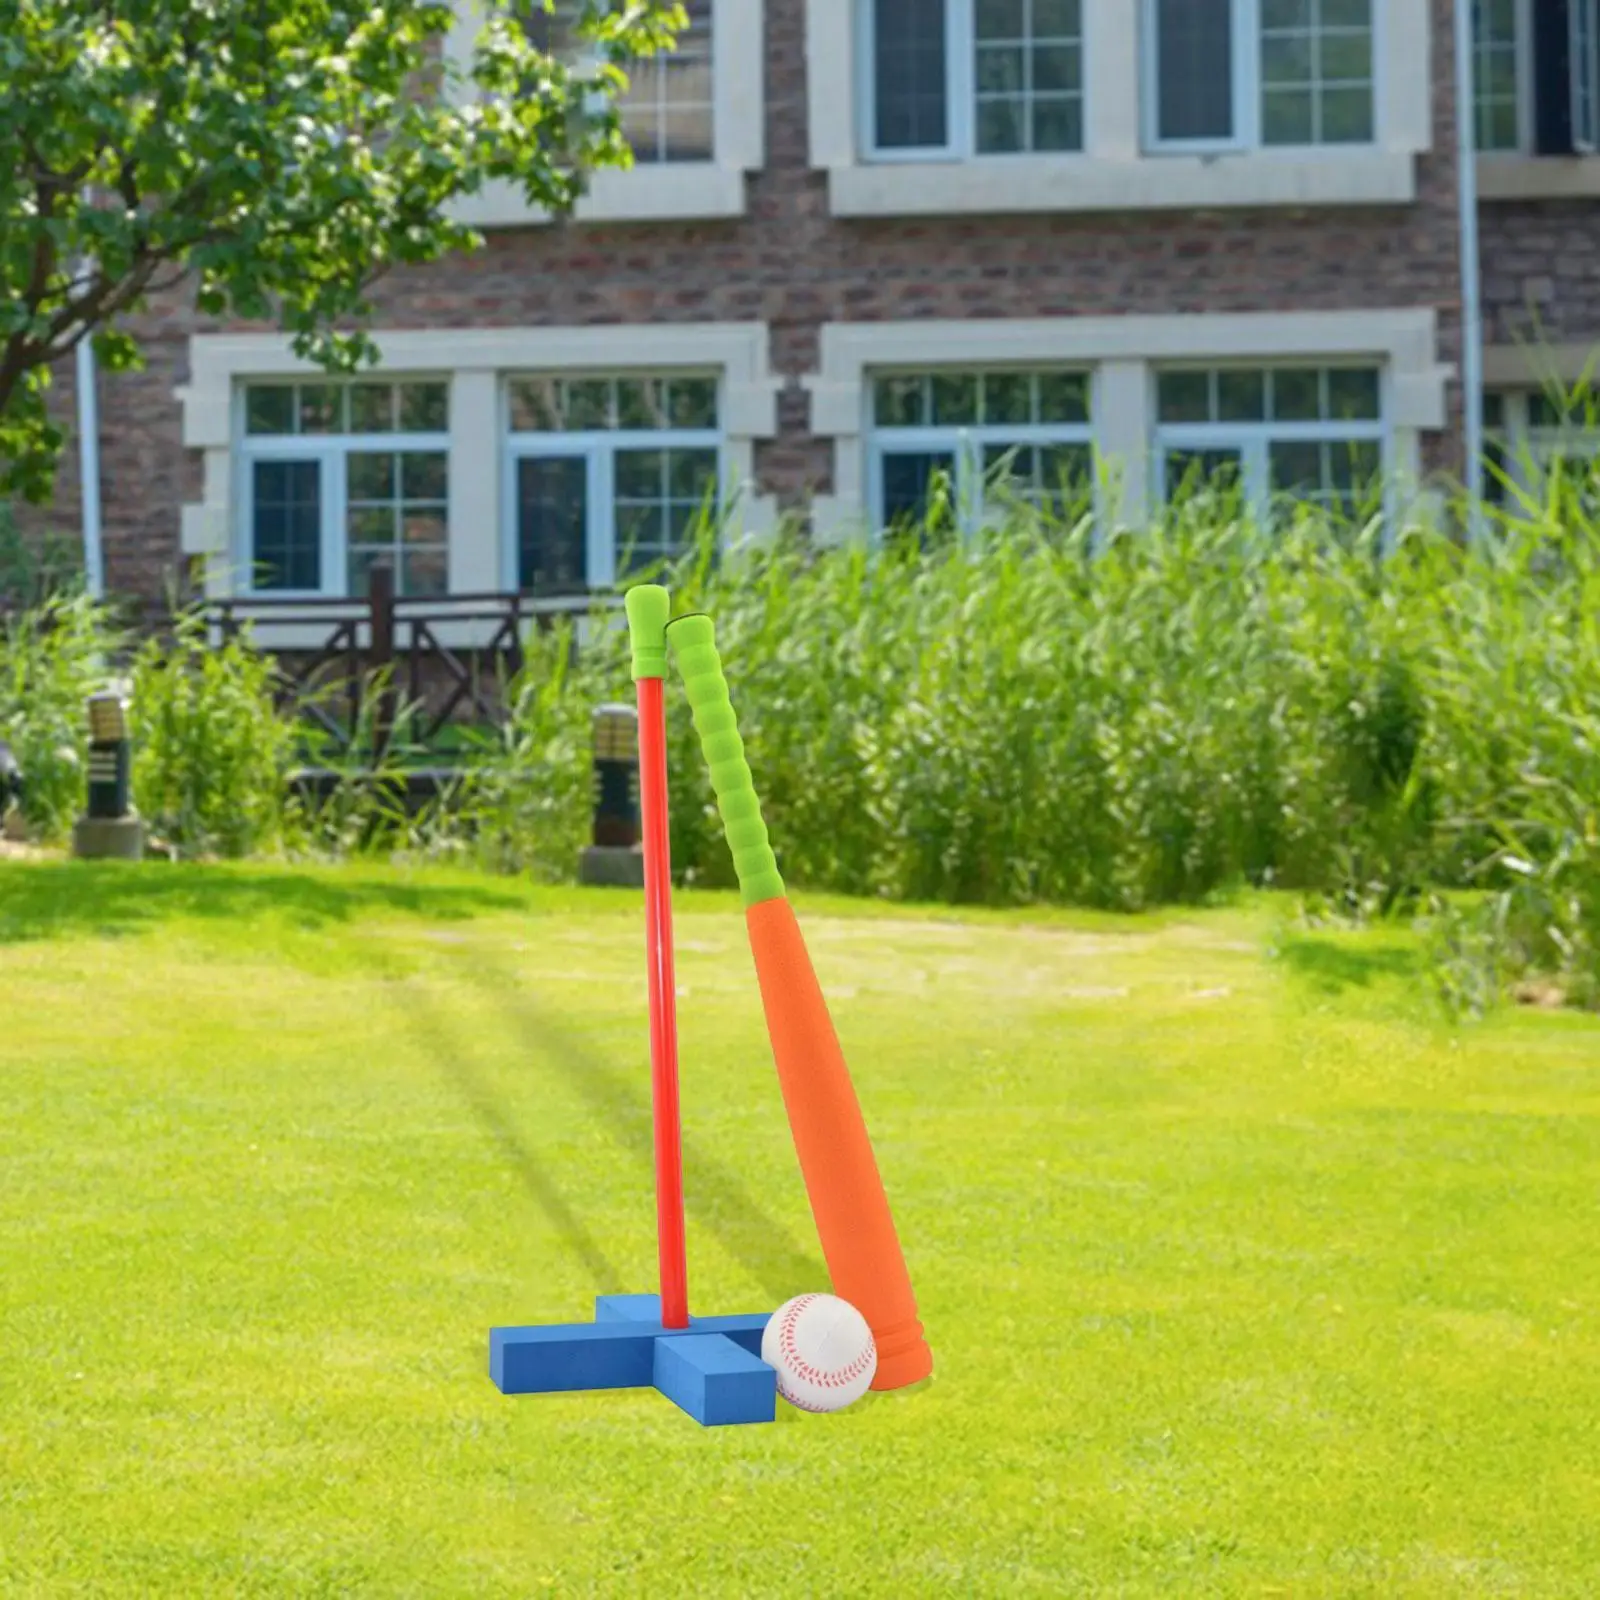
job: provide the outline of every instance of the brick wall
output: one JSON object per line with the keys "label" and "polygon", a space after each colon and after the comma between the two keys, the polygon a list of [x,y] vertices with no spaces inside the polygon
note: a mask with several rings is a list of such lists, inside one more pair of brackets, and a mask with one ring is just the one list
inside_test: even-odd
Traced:
{"label": "brick wall", "polygon": [[1499,345],[1565,344],[1592,340],[1600,345],[1600,205],[1592,200],[1501,202],[1484,207],[1480,228],[1485,343]]}
{"label": "brick wall", "polygon": [[[448,266],[396,274],[377,290],[379,328],[762,319],[772,325],[774,366],[792,381],[780,404],[780,436],[757,451],[757,475],[790,504],[831,487],[831,448],[807,435],[807,403],[797,380],[816,365],[819,326],[829,320],[1070,316],[1134,313],[1435,307],[1441,315],[1441,360],[1459,359],[1459,301],[1449,0],[1436,0],[1434,151],[1420,162],[1420,198],[1414,207],[1297,215],[1284,212],[835,221],[827,214],[825,178],[807,170],[803,0],[767,0],[767,169],[751,178],[747,216],[718,224],[543,228],[491,234],[487,249]],[[173,297],[145,318],[149,370],[103,383],[105,540],[109,583],[150,593],[178,566],[179,506],[198,495],[198,459],[182,449],[173,386],[186,380],[186,337],[201,327]],[[1443,435],[1427,447],[1429,467],[1454,466],[1455,446]]]}

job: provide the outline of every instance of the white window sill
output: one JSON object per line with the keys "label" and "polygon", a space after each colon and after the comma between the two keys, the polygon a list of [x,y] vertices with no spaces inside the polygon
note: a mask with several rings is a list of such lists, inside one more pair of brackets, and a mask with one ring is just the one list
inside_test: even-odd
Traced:
{"label": "white window sill", "polygon": [[[579,222],[639,222],[711,220],[743,216],[746,209],[745,171],[711,164],[663,163],[620,170],[606,169],[593,174],[589,191],[574,208],[573,219]],[[458,201],[448,210],[453,219],[480,228],[544,226],[553,220],[547,212],[528,206],[516,186],[503,182],[488,185],[477,194]]]}
{"label": "white window sill", "polygon": [[1123,160],[1073,156],[983,158],[960,162],[898,162],[837,167],[829,171],[830,206],[834,215],[863,217],[1230,208],[1413,204],[1417,195],[1415,157],[1411,152],[1362,150],[1358,152],[1276,153],[1152,156]]}
{"label": "white window sill", "polygon": [[1515,154],[1479,155],[1476,165],[1478,192],[1481,201],[1511,201],[1533,199],[1588,198],[1600,196],[1600,156],[1531,156]]}

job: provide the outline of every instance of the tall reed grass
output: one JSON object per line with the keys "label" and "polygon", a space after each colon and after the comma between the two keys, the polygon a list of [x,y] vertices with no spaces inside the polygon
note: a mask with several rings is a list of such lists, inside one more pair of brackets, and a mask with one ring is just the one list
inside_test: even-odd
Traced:
{"label": "tall reed grass", "polygon": [[[1289,887],[1342,914],[1424,912],[1451,995],[1481,1004],[1517,974],[1538,971],[1576,1000],[1600,997],[1600,481],[1553,473],[1540,497],[1495,513],[1492,537],[1479,547],[1415,521],[1385,549],[1380,521],[1341,525],[1311,510],[1267,531],[1239,508],[1199,495],[1148,530],[1097,540],[1088,518],[1044,520],[1022,506],[976,535],[816,549],[793,535],[720,549],[711,533],[666,577],[679,608],[712,612],[782,870],[799,886],[898,899],[1003,905],[1047,902],[1129,910],[1212,898],[1252,884]],[[247,643],[214,653],[181,629],[176,651],[147,645],[136,660],[137,798],[149,816],[191,848],[221,853],[392,850],[474,859],[496,870],[568,876],[590,828],[590,715],[600,701],[632,698],[626,644],[612,613],[594,615],[575,658],[565,631],[532,638],[504,727],[476,741],[459,791],[422,817],[406,814],[385,782],[352,783],[318,813],[297,804],[284,781],[296,742]],[[56,602],[9,625],[0,649],[0,727],[40,779],[30,805],[46,830],[63,825],[81,782],[81,700],[109,650],[103,614],[85,602]],[[670,697],[674,868],[690,882],[728,884],[732,872],[682,695]]]}

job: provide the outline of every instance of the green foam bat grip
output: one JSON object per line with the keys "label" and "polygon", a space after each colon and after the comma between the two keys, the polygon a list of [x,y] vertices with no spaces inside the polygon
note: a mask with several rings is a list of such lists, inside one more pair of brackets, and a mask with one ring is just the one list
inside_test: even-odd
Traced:
{"label": "green foam bat grip", "polygon": [[712,619],[696,614],[676,619],[666,633],[683,683],[706,760],[746,908],[785,896],[785,889],[768,838],[715,641]]}
{"label": "green foam bat grip", "polygon": [[664,587],[657,585],[637,585],[626,592],[625,601],[632,651],[632,675],[634,679],[665,677],[667,664],[665,632],[670,614],[670,595]]}

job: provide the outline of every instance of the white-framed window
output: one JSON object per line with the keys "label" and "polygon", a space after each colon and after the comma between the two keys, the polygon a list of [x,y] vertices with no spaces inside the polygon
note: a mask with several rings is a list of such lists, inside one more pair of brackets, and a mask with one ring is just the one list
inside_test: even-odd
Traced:
{"label": "white-framed window", "polygon": [[1351,511],[1367,502],[1384,467],[1385,435],[1382,371],[1374,365],[1174,366],[1161,369],[1155,377],[1156,445],[1160,490],[1168,499],[1195,487],[1236,491],[1261,513],[1285,499]]}
{"label": "white-framed window", "polygon": [[504,553],[508,582],[524,593],[571,593],[611,583],[628,572],[682,552],[702,517],[718,515],[723,474],[719,382],[715,372],[675,371],[669,374],[524,374],[506,382],[508,547]]}
{"label": "white-framed window", "polygon": [[[623,134],[638,165],[712,161],[715,151],[713,0],[683,0],[689,25],[679,32],[674,49],[633,63],[626,69],[628,88],[618,96],[617,107]],[[581,0],[557,0],[554,12],[543,9],[542,0],[519,0],[518,18],[532,43],[544,53],[579,64],[592,47],[575,29],[583,10]]]}
{"label": "white-framed window", "polygon": [[1378,72],[1375,47],[1374,0],[1144,0],[1146,140],[1153,149],[1186,151],[1372,145],[1376,138]]}
{"label": "white-framed window", "polygon": [[237,560],[248,592],[310,597],[366,594],[374,564],[389,564],[401,595],[442,595],[448,584],[449,468],[449,383],[443,379],[246,382],[236,389],[237,450],[241,467]]}
{"label": "white-framed window", "polygon": [[967,369],[880,371],[870,377],[869,502],[878,529],[924,520],[934,479],[942,474],[952,486],[959,523],[969,532],[981,522],[986,507],[1014,497],[1044,510],[1080,505],[1092,484],[1091,377],[1086,368],[1045,368]]}
{"label": "white-framed window", "polygon": [[916,159],[1080,152],[1084,146],[1083,0],[863,0],[860,9],[864,152],[875,159]]}
{"label": "white-framed window", "polygon": [[1484,394],[1484,413],[1486,469],[1483,475],[1483,497],[1492,504],[1515,505],[1518,492],[1538,503],[1544,492],[1541,477],[1560,461],[1570,475],[1581,475],[1586,483],[1600,484],[1600,408],[1593,394],[1581,386],[1571,394],[1538,390],[1495,391]]}
{"label": "white-framed window", "polygon": [[1600,150],[1600,0],[1473,0],[1475,131],[1478,150],[1498,154],[1593,154]]}

